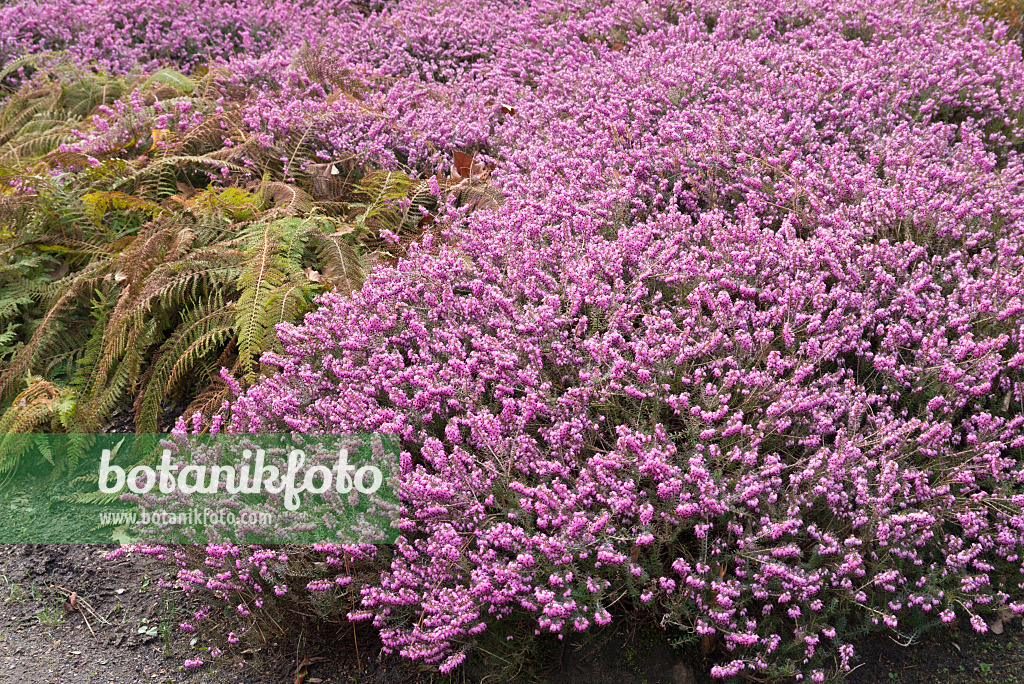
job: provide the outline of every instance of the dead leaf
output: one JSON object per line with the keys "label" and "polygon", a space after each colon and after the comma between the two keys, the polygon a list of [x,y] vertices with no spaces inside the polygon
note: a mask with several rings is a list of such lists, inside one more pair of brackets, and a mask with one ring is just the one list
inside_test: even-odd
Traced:
{"label": "dead leaf", "polygon": [[316,657],[314,658],[304,658],[297,666],[295,674],[294,684],[315,684],[324,680],[316,678],[311,678],[307,679],[308,675],[308,668],[310,664],[327,660],[323,657]]}
{"label": "dead leaf", "polygon": [[999,635],[1004,632],[1004,625],[1005,621],[1012,620],[1015,616],[1013,612],[1007,608],[1004,607],[999,611],[995,617],[991,619],[988,623],[989,628],[994,634]]}
{"label": "dead leaf", "polygon": [[305,659],[297,665],[294,680],[294,684],[303,684],[308,676],[308,667],[309,661]]}
{"label": "dead leaf", "polygon": [[454,168],[459,176],[463,178],[470,178],[474,157],[471,155],[456,150],[454,153]]}
{"label": "dead leaf", "polygon": [[625,47],[624,43],[620,41],[616,41],[611,44],[610,50],[614,52],[622,51]]}
{"label": "dead leaf", "polygon": [[169,136],[170,132],[168,129],[164,129],[154,128],[151,132],[154,145],[155,146],[165,138]]}
{"label": "dead leaf", "polygon": [[322,277],[319,271],[310,268],[305,269],[305,273],[307,277],[311,282],[318,283],[322,281]]}
{"label": "dead leaf", "polygon": [[331,234],[332,237],[340,237],[351,233],[355,230],[355,226],[345,224],[340,228]]}
{"label": "dead leaf", "polygon": [[66,275],[69,271],[69,263],[67,260],[63,260],[48,274],[52,282],[58,280]]}

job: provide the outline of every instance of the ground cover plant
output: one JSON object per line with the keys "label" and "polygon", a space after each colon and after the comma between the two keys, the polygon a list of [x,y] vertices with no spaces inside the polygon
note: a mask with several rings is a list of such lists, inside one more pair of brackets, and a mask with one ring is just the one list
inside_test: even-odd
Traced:
{"label": "ground cover plant", "polygon": [[[383,431],[403,439],[403,535],[396,547],[142,549],[181,566],[174,583],[210,599],[185,629],[216,625],[227,653],[291,603],[322,620],[370,620],[390,651],[450,672],[478,647],[511,673],[535,642],[638,614],[678,644],[711,654],[713,677],[825,679],[854,665],[853,639],[882,630],[906,644],[941,624],[964,620],[982,633],[1024,613],[1024,221],[1021,114],[1024,103],[1024,65],[1013,3],[773,2],[596,0],[518,3],[452,0],[373,5],[289,3],[264,55],[252,55],[223,28],[199,48],[166,48],[164,28],[142,38],[125,31],[107,45],[80,38],[99,28],[61,23],[22,29],[4,50],[66,49],[72,64],[93,60],[103,73],[175,67],[146,87],[122,86],[121,108],[164,118],[141,144],[117,119],[119,108],[45,154],[44,179],[64,194],[113,161],[125,162],[72,224],[135,232],[173,210],[172,230],[195,231],[208,214],[166,208],[182,192],[163,171],[153,147],[210,117],[229,133],[198,156],[167,165],[203,196],[259,198],[231,204],[230,226],[309,225],[271,214],[272,182],[314,198],[350,168],[364,181],[321,207],[323,216],[398,248],[355,284],[322,293],[311,312],[278,317],[279,340],[259,345],[264,375],[229,363],[219,382],[229,400],[212,416],[187,412],[177,428],[242,431]],[[145,89],[167,80],[195,84],[222,70],[224,92],[188,106],[146,104]],[[86,407],[115,356],[89,345],[70,416]],[[49,196],[20,166],[4,200],[43,217]],[[53,265],[19,247],[9,267],[18,281],[48,279]],[[112,272],[139,237],[55,280]],[[372,183],[397,172],[403,181],[370,222]],[[8,69],[5,79],[35,89],[49,77],[41,71]],[[22,293],[11,316],[33,307],[53,312],[52,301]],[[23,25],[27,4],[0,9],[0,25]],[[178,322],[145,315],[174,345]],[[58,395],[50,391],[14,404],[22,412]],[[9,98],[12,118],[27,110],[23,95]],[[203,378],[212,382],[221,357],[210,354]],[[311,198],[296,215],[319,217]]]}

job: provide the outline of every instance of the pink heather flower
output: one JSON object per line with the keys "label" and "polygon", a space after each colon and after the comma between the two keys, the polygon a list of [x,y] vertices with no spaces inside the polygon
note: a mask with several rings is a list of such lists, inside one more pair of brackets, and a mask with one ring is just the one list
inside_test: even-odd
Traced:
{"label": "pink heather flower", "polygon": [[[1003,580],[1021,572],[1024,532],[1012,511],[1022,505],[1024,433],[1024,163],[1018,138],[1024,91],[1021,50],[999,23],[896,0],[817,2],[684,3],[619,0],[575,5],[553,22],[544,4],[453,0],[441,11],[421,0],[396,0],[363,15],[352,2],[25,1],[0,7],[0,49],[6,56],[59,48],[115,72],[173,64],[187,72],[209,57],[253,91],[243,103],[221,102],[244,122],[247,143],[291,150],[301,139],[322,161],[354,157],[362,168],[409,172],[437,197],[427,237],[394,263],[377,265],[358,292],[324,294],[302,324],[278,326],[280,348],[263,360],[278,371],[244,388],[228,378],[233,396],[213,423],[218,431],[387,432],[401,440],[401,539],[375,557],[384,571],[361,587],[352,615],[375,620],[386,648],[447,671],[459,665],[482,631],[507,617],[529,618],[535,630],[563,635],[587,620],[601,626],[613,619],[603,606],[620,597],[650,601],[659,615],[727,639],[733,660],[712,670],[720,678],[807,658],[798,677],[814,677],[835,657],[848,670],[854,650],[820,625],[867,618],[885,630],[947,605],[990,611],[1023,601],[1024,589]],[[299,564],[280,552],[243,548],[229,558],[212,549],[200,573],[186,566],[175,581],[216,597],[264,594]],[[99,165],[157,117],[134,92],[71,144]],[[473,202],[476,175],[454,190],[453,152],[479,155],[502,202]],[[324,75],[292,67],[295,47],[308,42],[326,50]],[[357,103],[332,95],[353,73],[366,80]],[[167,126],[198,126],[214,109],[173,114]],[[195,17],[194,29],[153,20],[169,15]],[[306,577],[308,591],[325,591],[342,583]],[[179,422],[183,430],[204,427],[199,414]]]}
{"label": "pink heather flower", "polygon": [[977,615],[973,615],[970,620],[971,625],[974,629],[976,631],[980,633],[984,633],[988,631],[988,626],[985,621],[981,617]]}

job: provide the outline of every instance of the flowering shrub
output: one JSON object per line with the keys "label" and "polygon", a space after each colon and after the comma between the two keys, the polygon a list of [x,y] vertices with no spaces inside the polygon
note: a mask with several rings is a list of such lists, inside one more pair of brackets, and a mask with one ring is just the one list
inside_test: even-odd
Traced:
{"label": "flowering shrub", "polygon": [[831,659],[849,668],[851,634],[878,626],[913,639],[923,628],[961,616],[985,632],[985,615],[1024,613],[1022,573],[1024,254],[1018,121],[1024,93],[1020,49],[977,19],[939,19],[906,7],[759,6],[678,11],[669,4],[613,2],[567,12],[536,6],[523,10],[481,73],[515,97],[516,116],[496,129],[499,183],[509,200],[499,213],[445,216],[446,232],[394,267],[377,270],[353,298],[327,295],[302,326],[280,326],[285,353],[263,358],[281,369],[230,405],[230,430],[381,430],[404,438],[404,535],[378,585],[365,588],[355,618],[373,619],[389,648],[448,670],[463,661],[466,646],[502,620],[530,614],[536,631],[562,633],[610,621],[610,607],[624,596],[676,634],[715,638],[727,654],[715,676],[754,671],[822,676]]}
{"label": "flowering shrub", "polygon": [[[968,2],[946,13],[898,2],[821,1],[681,4],[664,0],[595,0],[511,5],[454,0],[444,3],[400,2],[364,17],[353,13],[324,33],[325,53],[252,100],[248,121],[265,136],[307,130],[325,160],[352,151],[424,172],[458,146],[485,150],[506,201],[501,209],[470,214],[452,205],[408,257],[372,273],[358,294],[326,294],[301,326],[279,326],[283,352],[262,357],[281,371],[241,393],[210,426],[235,431],[385,431],[403,439],[403,536],[348,617],[374,621],[388,649],[449,670],[459,665],[474,642],[510,621],[555,635],[608,623],[620,606],[646,612],[675,638],[717,646],[722,657],[712,675],[788,674],[822,681],[828,668],[849,668],[855,634],[884,628],[910,641],[929,626],[962,618],[984,632],[987,618],[1024,614],[1024,373],[1024,221],[1021,114],[1024,104],[1024,61],[1005,24],[975,17]],[[208,562],[182,556],[179,580],[225,602],[241,591],[269,595],[289,571],[287,553],[263,570],[268,551],[212,548]],[[306,588],[319,593],[350,576],[328,548],[330,571]],[[238,73],[252,82],[259,68],[241,59]],[[239,568],[238,585],[220,585]]]}
{"label": "flowering shrub", "polygon": [[62,0],[42,2],[31,0],[0,8],[0,56],[6,61],[26,52],[65,50],[86,61],[93,61],[106,68],[121,71],[139,67],[146,68],[175,63],[190,67],[209,59],[228,59],[239,53],[275,53],[286,61],[294,47],[294,38],[312,40],[327,19],[352,13],[351,2],[286,2],[278,0],[246,2],[234,0],[159,0],[155,2],[134,0]]}

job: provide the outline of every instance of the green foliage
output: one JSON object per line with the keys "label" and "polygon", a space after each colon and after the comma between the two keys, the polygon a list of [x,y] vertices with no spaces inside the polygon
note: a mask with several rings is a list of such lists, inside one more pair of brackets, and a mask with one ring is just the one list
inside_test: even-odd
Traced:
{"label": "green foliage", "polygon": [[[0,484],[5,483],[16,471],[24,454],[38,444],[26,435],[38,430],[53,431],[66,427],[66,419],[73,402],[67,390],[38,377],[27,378],[25,388],[14,399],[11,405],[0,418]],[[43,456],[54,466],[53,456],[44,451]]]}
{"label": "green foliage", "polygon": [[[216,411],[228,390],[219,375],[223,368],[245,385],[263,372],[259,356],[276,345],[275,325],[297,321],[326,290],[354,291],[360,287],[368,264],[403,247],[380,239],[385,227],[410,240],[418,234],[422,207],[434,208],[425,184],[401,173],[358,169],[354,176],[362,181],[333,186],[330,198],[319,192],[308,169],[322,168],[300,152],[287,171],[273,162],[304,148],[302,139],[282,141],[282,148],[258,148],[239,130],[238,104],[246,95],[225,85],[229,74],[214,69],[193,80],[166,69],[148,77],[111,77],[78,70],[54,58],[32,60],[33,77],[4,101],[0,113],[0,371],[0,429],[10,434],[44,431],[94,432],[103,429],[116,411],[131,409],[138,432],[159,432],[166,407],[190,402],[188,413]],[[201,113],[200,123],[183,130],[156,127],[156,100],[188,103],[190,112]],[[65,144],[95,132],[98,118],[108,142],[100,153]],[[18,469],[19,451],[13,447],[0,467],[0,482]],[[305,188],[284,181],[286,174],[304,179]]]}
{"label": "green foliage", "polygon": [[[241,129],[240,106],[247,96],[223,69],[209,69],[193,79],[166,69],[149,76],[115,77],[84,71],[49,55],[24,61],[32,76],[0,105],[0,427],[4,433],[55,432],[89,433],[104,429],[115,412],[130,410],[138,432],[160,432],[168,406],[211,414],[229,394],[220,372],[225,369],[244,386],[264,372],[259,357],[277,345],[276,324],[299,321],[322,292],[359,290],[369,264],[397,257],[428,222],[423,217],[437,205],[427,183],[400,172],[357,167],[351,160],[324,164],[315,159],[303,134],[269,148]],[[182,129],[159,113],[187,103],[192,123]],[[19,467],[19,450],[0,463],[0,483]],[[459,202],[465,193],[482,193],[478,183],[462,182],[456,191]],[[83,136],[103,143],[90,149],[70,144]],[[16,66],[0,73],[0,84],[9,83]]]}
{"label": "green foliage", "polygon": [[[315,296],[329,288],[351,289],[361,283],[362,264],[353,246],[333,235],[342,226],[339,220],[317,215],[311,202],[300,200],[301,191],[277,184],[272,190],[217,192],[209,190],[181,203],[181,211],[167,211],[148,199],[112,192],[83,194],[79,199],[78,221],[64,231],[64,242],[48,232],[26,232],[14,241],[18,258],[3,266],[0,275],[11,274],[0,309],[15,331],[1,339],[10,358],[0,374],[0,390],[6,398],[20,389],[27,374],[40,372],[72,394],[73,408],[63,422],[70,431],[91,432],[101,429],[113,410],[131,400],[139,431],[158,431],[162,407],[183,394],[197,394],[213,383],[222,364],[248,383],[259,374],[259,356],[275,344],[274,326],[285,321],[297,322],[311,306]],[[78,265],[56,279],[26,277],[54,253]],[[56,354],[74,360],[60,372],[45,368]],[[274,193],[284,204],[260,210],[262,196]],[[43,216],[33,223],[30,211],[27,227],[47,229],[53,223]],[[15,342],[19,313],[31,332]],[[135,223],[114,221],[123,213],[142,214]],[[40,206],[48,206],[49,188],[39,188]],[[306,210],[303,218],[281,214]],[[40,311],[38,318],[25,315],[25,311]]]}

